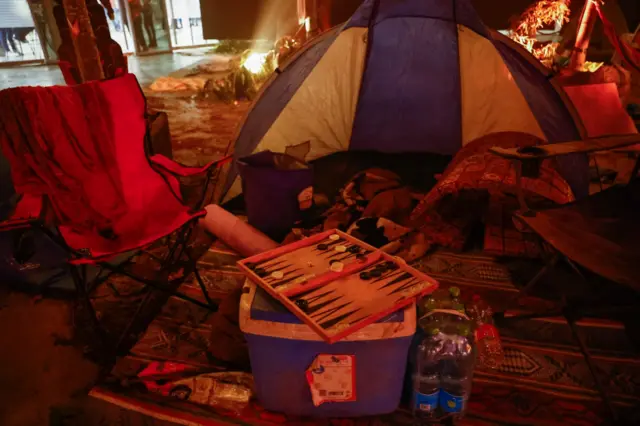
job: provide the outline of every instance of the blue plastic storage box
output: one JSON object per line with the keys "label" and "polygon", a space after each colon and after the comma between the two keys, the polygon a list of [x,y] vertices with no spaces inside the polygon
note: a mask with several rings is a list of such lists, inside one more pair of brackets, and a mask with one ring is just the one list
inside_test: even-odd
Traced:
{"label": "blue plastic storage box", "polygon": [[[395,411],[400,403],[409,347],[416,329],[416,309],[414,304],[358,331],[342,341],[332,344],[327,343],[311,329],[264,291],[247,281],[240,305],[240,326],[247,340],[258,399],[265,409],[291,415],[321,417],[351,417],[386,414]],[[356,401],[324,403],[317,407],[313,404],[309,387],[305,375],[307,369],[319,354],[355,355],[355,379]]]}

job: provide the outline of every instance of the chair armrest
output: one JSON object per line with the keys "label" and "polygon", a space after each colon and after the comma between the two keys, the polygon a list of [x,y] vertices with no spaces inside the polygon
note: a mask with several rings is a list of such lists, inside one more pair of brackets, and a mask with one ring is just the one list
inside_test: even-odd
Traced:
{"label": "chair armrest", "polygon": [[539,160],[578,153],[588,153],[613,150],[632,146],[640,143],[640,134],[629,134],[631,135],[611,136],[587,139],[580,141],[574,141],[519,148],[510,148],[492,147],[489,151],[494,154],[506,159],[523,161],[530,160]]}
{"label": "chair armrest", "polygon": [[18,201],[11,215],[4,220],[0,221],[0,231],[7,231],[29,227],[38,220],[42,219],[44,212],[44,204],[42,196],[30,195],[23,195]]}
{"label": "chair armrest", "polygon": [[167,173],[176,177],[189,177],[208,174],[211,170],[221,167],[232,160],[232,156],[227,156],[220,160],[213,161],[202,167],[192,167],[183,165],[160,154],[157,154],[150,157],[151,164],[158,172]]}

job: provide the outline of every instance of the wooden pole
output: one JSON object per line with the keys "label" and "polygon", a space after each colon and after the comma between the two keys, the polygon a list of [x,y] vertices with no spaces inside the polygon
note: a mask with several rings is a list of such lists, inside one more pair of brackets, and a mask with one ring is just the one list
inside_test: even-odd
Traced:
{"label": "wooden pole", "polygon": [[101,62],[100,54],[98,49],[89,14],[85,0],[61,0],[63,5],[70,30],[78,68],[83,82],[92,81],[96,81],[104,79],[104,74]]}
{"label": "wooden pole", "polygon": [[569,69],[573,71],[578,71],[582,69],[586,61],[587,52],[597,17],[596,4],[596,0],[586,0],[580,19],[577,29],[576,39],[570,62]]}

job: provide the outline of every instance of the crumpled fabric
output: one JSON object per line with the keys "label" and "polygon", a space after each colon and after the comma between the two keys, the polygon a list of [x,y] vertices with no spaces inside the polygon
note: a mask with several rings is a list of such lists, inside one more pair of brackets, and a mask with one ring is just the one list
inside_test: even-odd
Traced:
{"label": "crumpled fabric", "polygon": [[[474,226],[480,223],[485,225],[483,250],[491,254],[530,257],[539,257],[541,248],[535,242],[535,236],[516,228],[513,218],[519,207],[516,197],[517,191],[515,168],[511,161],[488,152],[491,147],[513,148],[540,145],[546,143],[532,135],[514,132],[504,132],[491,134],[473,141],[458,152],[437,183],[421,201],[411,216],[411,226],[428,236],[429,244],[447,247],[456,250],[462,250]],[[571,187],[558,171],[556,162],[552,159],[541,161],[538,178],[522,177],[522,189],[528,206],[533,209],[550,205],[564,204],[575,200]]]}
{"label": "crumpled fabric", "polygon": [[[113,140],[111,118],[98,82],[93,82],[70,87],[57,86],[49,87],[26,87],[7,89],[0,92],[0,102],[3,106],[3,111],[0,115],[0,147],[10,164],[13,183],[17,194],[27,194],[47,197],[58,224],[71,226],[77,229],[96,229],[105,236],[110,235],[112,223],[126,213],[126,209]],[[100,198],[91,194],[100,193]]]}
{"label": "crumpled fabric", "polygon": [[[316,225],[308,228],[298,227],[285,240],[285,244],[319,232],[337,228],[369,244],[409,262],[420,258],[436,246],[460,251],[464,249],[474,229],[480,226],[484,227],[483,249],[489,254],[525,257],[539,257],[542,250],[534,234],[518,226],[513,217],[520,207],[516,199],[517,190],[514,167],[511,162],[488,152],[491,147],[522,147],[538,145],[545,142],[533,136],[515,132],[504,132],[486,136],[470,143],[459,151],[432,189],[426,194],[417,194],[403,184],[398,176],[387,170],[369,169],[354,176],[344,187],[334,205],[324,213]],[[522,177],[522,187],[528,206],[534,208],[567,203],[575,200],[570,186],[557,170],[556,161],[546,160],[541,163],[539,176],[535,178]]]}
{"label": "crumpled fabric", "polygon": [[402,183],[400,177],[391,171],[380,169],[369,169],[355,175],[341,190],[334,205],[321,215],[315,226],[309,227],[296,227],[285,240],[283,245],[325,230],[339,229],[375,247],[386,247],[397,252],[395,242],[400,242],[400,245],[410,244],[415,240],[415,236],[408,235],[413,231],[407,226],[411,214],[422,194],[417,194]]}

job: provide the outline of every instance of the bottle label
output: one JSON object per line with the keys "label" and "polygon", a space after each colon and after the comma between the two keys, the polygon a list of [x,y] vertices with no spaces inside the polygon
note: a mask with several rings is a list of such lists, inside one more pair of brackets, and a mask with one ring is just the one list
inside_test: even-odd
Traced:
{"label": "bottle label", "polygon": [[418,410],[424,412],[429,412],[433,411],[437,409],[440,390],[430,394],[423,394],[417,391],[414,391],[414,407]]}
{"label": "bottle label", "polygon": [[459,413],[464,410],[465,400],[464,396],[455,396],[445,391],[441,390],[440,393],[439,403],[443,411],[449,413]]}
{"label": "bottle label", "polygon": [[497,329],[494,325],[490,324],[482,324],[475,330],[475,337],[477,342],[478,342],[486,338],[489,338],[497,340],[499,339],[499,334]]}

